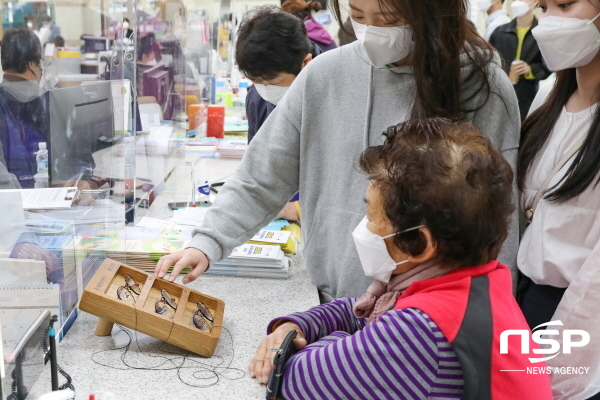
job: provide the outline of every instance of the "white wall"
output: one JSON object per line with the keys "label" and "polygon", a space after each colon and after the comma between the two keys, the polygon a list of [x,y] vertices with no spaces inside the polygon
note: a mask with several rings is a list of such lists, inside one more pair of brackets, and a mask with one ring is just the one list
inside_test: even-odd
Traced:
{"label": "white wall", "polygon": [[70,5],[55,5],[56,15],[56,23],[61,29],[61,35],[69,46],[80,46],[80,35],[87,34],[97,36],[101,36],[101,15],[100,10],[92,5],[89,6],[76,4]]}

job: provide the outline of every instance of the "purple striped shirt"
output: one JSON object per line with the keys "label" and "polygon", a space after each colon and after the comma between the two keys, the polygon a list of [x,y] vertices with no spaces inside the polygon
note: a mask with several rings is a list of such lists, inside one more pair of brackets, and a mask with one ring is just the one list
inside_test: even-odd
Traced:
{"label": "purple striped shirt", "polygon": [[291,321],[299,325],[309,344],[290,359],[285,372],[282,393],[287,400],[328,399],[392,399],[461,399],[464,381],[459,360],[453,349],[435,323],[424,312],[412,308],[388,311],[367,327],[366,320],[355,317],[352,309],[355,299],[341,299],[309,309],[305,312],[296,313],[271,321],[268,328],[270,334],[272,324],[279,320]]}

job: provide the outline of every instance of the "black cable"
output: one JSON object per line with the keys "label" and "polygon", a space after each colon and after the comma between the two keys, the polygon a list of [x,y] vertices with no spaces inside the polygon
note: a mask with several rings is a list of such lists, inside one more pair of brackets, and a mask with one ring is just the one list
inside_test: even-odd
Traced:
{"label": "black cable", "polygon": [[[71,389],[75,393],[75,388],[72,383],[72,379],[68,373],[57,363],[57,369],[60,374],[68,381],[60,386],[57,390]],[[49,354],[47,343],[48,335],[48,328],[44,330],[42,337],[42,348],[45,356]]]}
{"label": "black cable", "polygon": [[[220,378],[231,380],[237,380],[243,378],[246,374],[244,370],[237,368],[232,368],[231,365],[235,356],[235,349],[232,335],[227,328],[220,326],[213,326],[213,328],[223,328],[228,334],[230,338],[232,347],[232,356],[227,366],[221,366],[225,361],[221,356],[212,356],[220,360],[217,365],[212,365],[189,357],[192,352],[188,351],[184,354],[167,351],[162,349],[163,345],[168,342],[172,333],[174,326],[174,315],[172,315],[172,325],[166,340],[163,340],[158,349],[160,352],[176,355],[171,357],[144,352],[139,344],[137,334],[137,314],[136,301],[134,296],[133,301],[135,311],[135,321],[134,336],[128,329],[118,324],[116,325],[128,336],[129,340],[124,346],[115,349],[98,351],[92,354],[91,359],[96,364],[109,368],[119,370],[158,370],[163,371],[176,370],[178,378],[181,382],[190,387],[203,388],[212,387],[219,383]],[[148,357],[164,359],[163,363],[150,367],[140,367],[132,365],[128,363],[126,357],[135,336],[136,344],[139,352]],[[120,356],[121,361],[126,368],[121,368],[99,362],[93,357],[98,354],[120,350],[124,349]],[[207,384],[194,384],[186,381],[181,375],[181,371],[185,369],[200,369],[192,373],[192,377],[197,380],[203,380],[214,379],[214,382]],[[228,371],[235,371],[242,374],[238,377],[231,378],[224,375]],[[198,375],[201,373],[205,373],[208,372],[210,376],[204,377]],[[172,363],[173,367],[162,367],[168,363]],[[199,365],[185,365],[188,361]],[[219,373],[220,369],[226,370]]]}

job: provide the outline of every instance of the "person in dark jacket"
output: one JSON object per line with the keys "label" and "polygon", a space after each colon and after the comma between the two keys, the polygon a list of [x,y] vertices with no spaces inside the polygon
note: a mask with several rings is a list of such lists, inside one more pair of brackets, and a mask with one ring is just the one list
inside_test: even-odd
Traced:
{"label": "person in dark jacket", "polygon": [[122,26],[123,32],[123,36],[128,39],[133,35],[133,31],[130,26],[130,22],[128,18],[123,18]]}
{"label": "person in dark jacket", "polygon": [[505,69],[513,85],[518,99],[521,119],[525,119],[539,88],[539,81],[546,79],[552,73],[545,64],[536,41],[530,31],[537,26],[538,22],[533,13],[538,0],[526,1],[517,0],[512,2],[511,7],[515,18],[509,23],[501,26],[495,30],[490,39],[490,43],[497,49],[504,61]]}
{"label": "person in dark jacket", "polygon": [[255,84],[249,88],[246,100],[246,112],[249,124],[248,137],[249,144],[253,138],[297,75],[313,58],[322,53],[320,47],[308,39],[306,29],[300,20],[274,6],[265,6],[253,10],[246,15],[240,26],[236,46],[236,61],[241,72]]}
{"label": "person in dark jacket", "polygon": [[45,142],[50,150],[48,93],[39,86],[43,77],[42,62],[42,51],[39,39],[34,32],[26,29],[10,29],[5,32],[2,42],[1,51],[1,60],[4,73],[2,83],[0,87],[0,143],[2,148],[5,165],[9,173],[14,175],[22,188],[34,188],[34,176],[37,172],[35,152],[39,151],[39,142]]}

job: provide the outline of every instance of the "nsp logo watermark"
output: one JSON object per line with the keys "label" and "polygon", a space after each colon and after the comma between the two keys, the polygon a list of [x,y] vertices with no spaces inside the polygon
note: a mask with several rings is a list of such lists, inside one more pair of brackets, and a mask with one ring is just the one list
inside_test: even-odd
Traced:
{"label": "nsp logo watermark", "polygon": [[[557,340],[547,337],[559,335],[559,331],[555,329],[538,329],[547,326],[563,326],[562,321],[558,320],[541,324],[534,328],[530,338],[543,348],[533,349],[533,354],[550,355],[545,357],[532,357],[528,358],[531,363],[537,363],[549,360],[561,353],[561,343]],[[573,347],[583,347],[590,343],[590,336],[587,331],[566,329],[562,334],[562,353],[566,354],[570,354]],[[501,333],[500,338],[500,354],[508,354],[508,340],[511,335],[521,336],[521,354],[527,354],[530,352],[529,343],[530,330],[506,330]]]}

